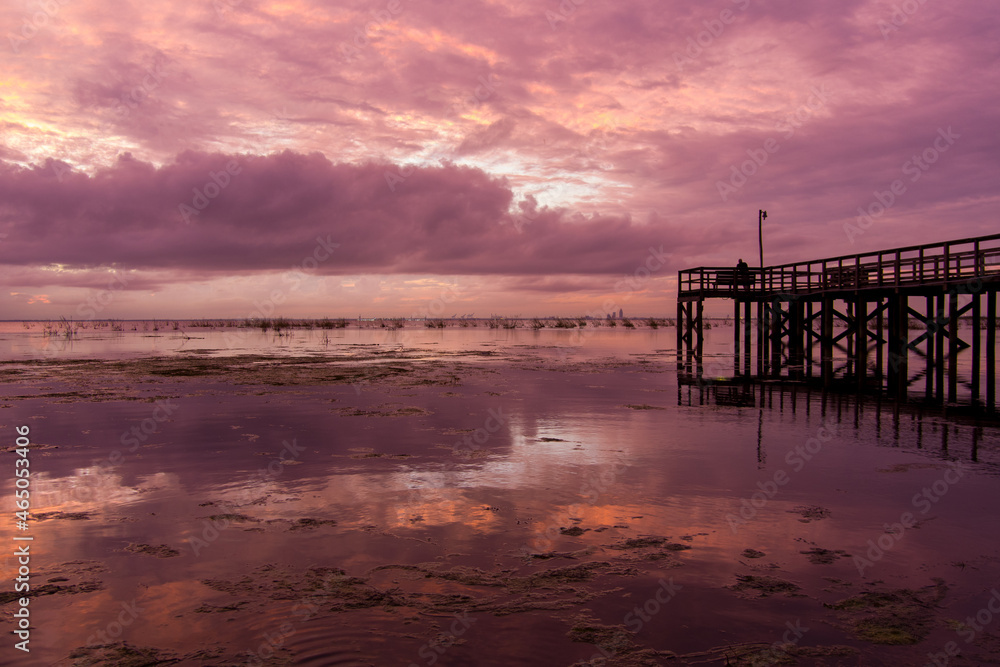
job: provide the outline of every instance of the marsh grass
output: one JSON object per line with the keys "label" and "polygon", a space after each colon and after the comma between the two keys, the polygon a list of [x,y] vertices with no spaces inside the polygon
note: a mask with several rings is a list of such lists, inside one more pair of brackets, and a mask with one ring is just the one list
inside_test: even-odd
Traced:
{"label": "marsh grass", "polygon": [[492,315],[486,320],[487,326],[491,329],[514,329],[519,328],[520,324],[518,317],[505,317],[497,315]]}

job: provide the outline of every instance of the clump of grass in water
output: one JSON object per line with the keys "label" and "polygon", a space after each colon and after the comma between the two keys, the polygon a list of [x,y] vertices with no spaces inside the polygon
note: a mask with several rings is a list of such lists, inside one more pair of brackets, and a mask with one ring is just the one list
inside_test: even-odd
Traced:
{"label": "clump of grass in water", "polygon": [[842,618],[850,623],[857,637],[874,644],[891,645],[906,645],[915,644],[925,639],[932,629],[933,617],[931,610],[944,596],[946,588],[941,580],[935,579],[935,586],[926,588],[919,592],[906,589],[865,592],[830,605],[824,605],[841,613]]}
{"label": "clump of grass in water", "polygon": [[737,575],[737,583],[726,587],[738,593],[742,593],[749,597],[768,597],[779,593],[788,596],[797,596],[800,588],[797,584],[774,577],[765,575]]}
{"label": "clump of grass in water", "polygon": [[623,326],[624,326],[631,329],[636,327],[635,326],[628,318],[624,318],[623,321]]}
{"label": "clump of grass in water", "polygon": [[206,518],[214,522],[224,521],[237,523],[250,522],[259,522],[262,520],[238,513],[224,513],[222,514],[212,515]]}
{"label": "clump of grass in water", "polygon": [[271,326],[271,320],[264,318],[246,318],[236,326],[240,328],[259,328],[262,332],[266,332]]}
{"label": "clump of grass in water", "polygon": [[516,317],[512,318],[509,318],[496,315],[492,315],[487,321],[487,326],[492,329],[513,329],[518,328],[518,321]]}
{"label": "clump of grass in water", "polygon": [[77,335],[79,328],[72,320],[68,320],[64,317],[61,317],[59,327],[63,336],[68,339],[70,339]]}
{"label": "clump of grass in water", "polygon": [[586,643],[598,646],[606,652],[610,652],[612,655],[630,652],[635,647],[635,643],[630,632],[622,626],[606,626],[593,623],[581,622],[576,625],[567,633],[567,637],[574,642]]}
{"label": "clump of grass in water", "polygon": [[282,329],[290,329],[292,326],[292,322],[284,318],[276,318],[271,321],[271,327],[277,335],[281,336]]}
{"label": "clump of grass in water", "polygon": [[167,661],[174,662],[172,654],[150,647],[135,647],[124,641],[112,644],[106,644],[90,647],[81,647],[71,652],[69,657],[76,660],[75,664],[139,665],[158,664],[167,664]]}

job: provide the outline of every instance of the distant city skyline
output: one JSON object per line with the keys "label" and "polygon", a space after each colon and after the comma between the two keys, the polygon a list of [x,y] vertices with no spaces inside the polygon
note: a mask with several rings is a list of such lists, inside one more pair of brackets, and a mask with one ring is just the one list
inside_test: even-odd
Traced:
{"label": "distant city skyline", "polygon": [[83,1],[1,6],[0,87],[0,310],[4,319],[73,319],[419,316],[601,316],[620,312],[673,318],[677,270],[703,265],[734,266],[740,257],[757,266],[757,210],[768,210],[763,233],[765,265],[993,233],[1000,213],[1000,140],[998,125],[1000,7],[978,0],[942,4],[869,1],[797,3],[726,0],[710,5],[645,0],[533,3],[504,1],[425,4],[402,0],[279,3],[224,0],[186,5],[159,1],[109,4]]}

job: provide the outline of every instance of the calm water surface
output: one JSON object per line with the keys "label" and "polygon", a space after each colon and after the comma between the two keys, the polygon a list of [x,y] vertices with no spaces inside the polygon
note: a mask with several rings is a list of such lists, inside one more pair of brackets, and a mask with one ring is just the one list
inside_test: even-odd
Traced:
{"label": "calm water surface", "polygon": [[[1000,437],[994,427],[849,397],[764,386],[736,396],[677,385],[673,329],[587,331],[455,329],[293,331],[291,336],[231,331],[88,332],[61,344],[35,330],[6,324],[0,336],[6,371],[0,402],[0,438],[13,445],[15,425],[31,427],[33,588],[49,583],[51,593],[32,598],[32,654],[16,664],[78,664],[136,651],[186,664],[424,665],[581,665],[596,655],[624,664],[776,664],[759,650],[781,640],[790,626],[809,628],[792,643],[816,651],[784,656],[791,664],[921,664],[953,639],[971,661],[994,659],[1000,619],[966,644],[954,623],[983,609],[998,582]],[[830,606],[876,594],[919,611],[904,629],[915,643],[887,645],[858,629],[879,623]],[[13,535],[13,473],[3,477],[6,534]],[[709,350],[724,362],[732,329],[712,329]],[[191,370],[230,359],[224,372]],[[7,555],[3,576],[14,577],[16,562]],[[361,376],[314,375],[361,368]],[[15,664],[13,650],[4,646],[4,664]],[[916,525],[894,528],[908,512]]]}

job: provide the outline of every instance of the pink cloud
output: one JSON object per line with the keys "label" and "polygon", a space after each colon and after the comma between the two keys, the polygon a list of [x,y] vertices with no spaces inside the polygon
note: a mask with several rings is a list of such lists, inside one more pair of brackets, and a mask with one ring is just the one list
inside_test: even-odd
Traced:
{"label": "pink cloud", "polygon": [[115,165],[90,175],[55,168],[55,163],[33,168],[0,166],[0,195],[5,203],[1,225],[7,236],[0,248],[0,263],[18,267],[52,263],[75,269],[113,267],[119,270],[171,270],[175,280],[212,274],[278,271],[298,266],[324,274],[384,273],[491,274],[603,274],[631,271],[651,247],[672,249],[664,226],[641,225],[621,217],[574,218],[562,210],[532,209],[523,218],[511,213],[512,192],[503,181],[474,168],[454,166],[411,168],[386,163],[334,164],[320,154],[303,155],[288,151],[268,156],[184,153],[160,169],[124,154]]}

